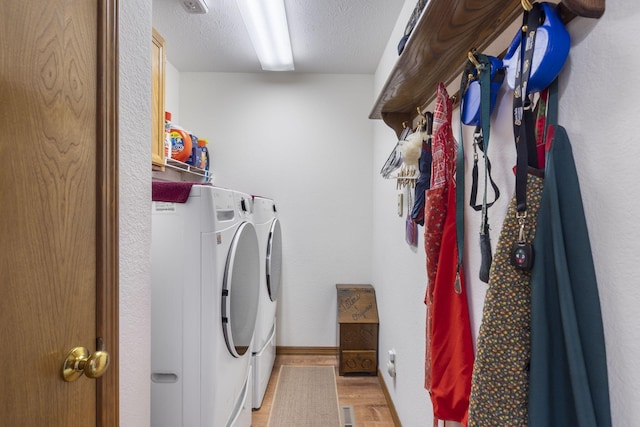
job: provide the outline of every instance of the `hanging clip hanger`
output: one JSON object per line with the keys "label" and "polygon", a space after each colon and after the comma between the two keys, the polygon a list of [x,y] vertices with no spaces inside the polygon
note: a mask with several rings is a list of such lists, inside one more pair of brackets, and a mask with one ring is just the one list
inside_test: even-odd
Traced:
{"label": "hanging clip hanger", "polygon": [[403,165],[400,170],[396,177],[396,189],[402,189],[406,187],[414,188],[417,178],[416,173],[417,171],[415,167]]}

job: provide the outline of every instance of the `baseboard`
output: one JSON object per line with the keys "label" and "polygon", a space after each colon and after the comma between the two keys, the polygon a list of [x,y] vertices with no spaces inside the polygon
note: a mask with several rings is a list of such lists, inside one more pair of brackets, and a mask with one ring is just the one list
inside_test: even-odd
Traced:
{"label": "baseboard", "polygon": [[306,356],[311,355],[334,356],[338,355],[338,347],[302,347],[280,346],[276,346],[276,355],[302,355]]}
{"label": "baseboard", "polygon": [[378,376],[380,385],[389,409],[391,413],[392,418],[396,427],[402,427],[401,423],[393,402],[390,395],[383,376],[382,372],[378,368]]}

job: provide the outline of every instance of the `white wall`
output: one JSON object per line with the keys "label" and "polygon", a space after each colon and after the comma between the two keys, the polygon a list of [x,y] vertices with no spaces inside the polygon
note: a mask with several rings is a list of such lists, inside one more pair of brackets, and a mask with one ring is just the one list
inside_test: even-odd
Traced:
{"label": "white wall", "polygon": [[[375,120],[374,125],[373,166],[373,226],[375,230],[373,246],[372,275],[378,301],[380,322],[379,343],[380,369],[401,421],[406,426],[432,426],[433,414],[428,394],[424,388],[425,321],[426,315],[424,300],[426,279],[423,232],[423,227],[419,228],[418,248],[413,249],[405,241],[405,217],[397,214],[397,191],[395,180],[384,180],[378,173],[397,141],[394,131],[379,120]],[[375,76],[375,93],[379,93],[397,59],[397,46],[415,4],[413,0],[406,0]],[[389,377],[385,368],[389,349],[396,349],[396,378]]]}
{"label": "white wall", "polygon": [[[404,426],[431,425],[431,405],[422,385],[425,311],[422,303],[425,287],[424,256],[420,246],[415,252],[404,243],[404,218],[397,217],[395,183],[382,180],[377,172],[395,143],[395,134],[381,122],[365,119],[396,57],[394,48],[415,1],[407,0],[375,79],[375,89],[367,76],[301,76],[281,82],[268,75],[190,75],[199,82],[185,92],[213,114],[190,121],[204,109],[185,106],[186,94],[181,99],[180,120],[212,140],[217,183],[273,197],[280,207],[286,251],[283,304],[292,310],[282,314],[279,345],[335,346],[335,282],[371,282],[376,288],[381,319],[380,344],[383,371],[387,349],[394,347],[398,353],[398,377],[394,380],[383,374]],[[573,43],[570,59],[562,75],[560,119],[571,137],[580,180],[599,283],[605,329],[614,426],[633,426],[640,415],[640,371],[638,364],[640,333],[635,321],[640,292],[637,284],[640,225],[636,218],[640,203],[636,184],[640,146],[635,140],[640,107],[632,73],[640,63],[635,55],[640,41],[632,36],[640,18],[640,13],[632,0],[607,2],[607,11],[599,21],[579,18],[569,25]],[[120,313],[120,417],[122,427],[149,425],[149,311],[150,175],[146,166],[150,157],[150,106],[144,100],[150,98],[150,55],[151,12],[149,3],[139,0],[120,4]],[[493,124],[490,154],[496,171],[509,164],[509,125],[498,119]],[[472,280],[470,287],[474,322],[477,329],[485,285]],[[468,248],[475,243],[474,215],[467,213],[470,225]],[[278,167],[266,167],[256,157],[279,158]],[[508,102],[501,98],[495,117],[507,116]],[[477,259],[469,252],[466,266],[471,272],[477,270]],[[494,230],[499,230],[499,205],[490,219]],[[511,177],[495,174],[503,190]],[[277,155],[268,153],[267,147],[283,148]],[[306,101],[311,95],[319,97],[314,105]]]}
{"label": "white wall", "polygon": [[599,21],[577,20],[569,25],[573,39],[571,56],[560,89],[560,122],[564,123],[571,139],[582,192],[599,286],[605,332],[613,421],[615,426],[637,425],[640,414],[640,357],[640,330],[636,321],[640,299],[640,288],[638,284],[639,267],[636,254],[640,252],[640,224],[637,218],[640,207],[638,181],[640,174],[637,161],[640,157],[640,146],[637,141],[640,106],[634,99],[640,95],[637,85],[629,85],[629,73],[640,65],[640,59],[633,54],[640,46],[640,39],[628,36],[640,24],[640,12],[634,0],[621,0],[617,2],[607,2],[607,11]]}
{"label": "white wall", "polygon": [[120,426],[125,427],[149,426],[150,420],[150,251],[151,232],[150,213],[151,176],[150,172],[151,142],[151,3],[145,0],[119,1],[119,39],[120,69],[119,92],[120,101],[119,128],[120,147],[119,156],[119,200],[120,296],[120,356],[119,360],[120,384]]}
{"label": "white wall", "polygon": [[369,75],[326,75],[279,73],[254,74],[180,73],[180,124],[198,136],[209,139],[215,185],[275,199],[283,231],[283,283],[279,301],[278,346],[336,346],[336,283],[371,283],[371,208],[372,126],[367,117],[373,102],[373,78]]}
{"label": "white wall", "polygon": [[179,88],[180,73],[170,61],[166,60],[165,77],[165,110],[172,113],[172,122],[180,123],[180,86]]}
{"label": "white wall", "polygon": [[[636,101],[639,89],[629,81],[630,73],[640,62],[633,54],[640,41],[629,36],[640,21],[640,13],[632,0],[608,2],[605,15],[599,20],[576,18],[568,27],[572,37],[572,48],[569,60],[561,76],[560,123],[566,127],[571,139],[580,180],[599,285],[607,350],[613,426],[635,426],[640,415],[640,376],[638,362],[640,330],[633,319],[640,299],[640,289],[637,284],[638,267],[633,254],[640,252],[640,226],[635,217],[640,207],[637,186],[640,145],[635,142],[640,107]],[[404,426],[431,425],[432,413],[429,397],[423,388],[425,310],[422,301],[425,289],[425,263],[422,235],[418,251],[411,250],[404,241],[404,219],[397,216],[395,182],[383,180],[377,172],[396,142],[395,135],[382,121],[374,124],[373,225],[374,229],[373,280],[381,304],[380,353],[384,358],[388,349],[395,348],[397,352],[397,377],[392,379],[381,369]],[[490,220],[494,249],[513,184],[513,177],[509,170],[515,160],[512,138],[510,97],[503,88],[494,117],[489,151],[495,178],[502,190],[501,203],[490,209]],[[486,285],[476,279],[479,263],[477,247],[478,214],[467,209],[465,268],[471,281],[467,282],[475,337],[479,324]],[[397,58],[395,46],[415,1],[407,0],[375,77],[376,96]],[[472,148],[466,143],[467,200],[469,192]],[[471,141],[470,129],[466,129],[464,140]],[[454,118],[454,134],[457,138],[457,114]]]}

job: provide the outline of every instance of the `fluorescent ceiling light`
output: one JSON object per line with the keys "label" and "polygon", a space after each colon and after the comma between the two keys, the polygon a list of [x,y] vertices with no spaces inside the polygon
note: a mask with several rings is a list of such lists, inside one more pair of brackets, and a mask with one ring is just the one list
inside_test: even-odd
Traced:
{"label": "fluorescent ceiling light", "polygon": [[263,70],[274,71],[286,71],[294,69],[293,59],[284,4],[284,0],[236,0],[246,27]]}

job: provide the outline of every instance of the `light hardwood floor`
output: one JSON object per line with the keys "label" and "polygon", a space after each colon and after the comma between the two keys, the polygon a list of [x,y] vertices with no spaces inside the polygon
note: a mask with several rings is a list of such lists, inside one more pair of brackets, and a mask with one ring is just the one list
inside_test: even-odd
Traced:
{"label": "light hardwood floor", "polygon": [[270,410],[275,391],[279,370],[282,365],[321,366],[335,366],[339,405],[353,405],[355,414],[355,422],[357,427],[396,427],[382,390],[377,376],[338,376],[338,356],[294,355],[277,355],[274,367],[261,408],[252,412],[252,427],[267,427]]}

